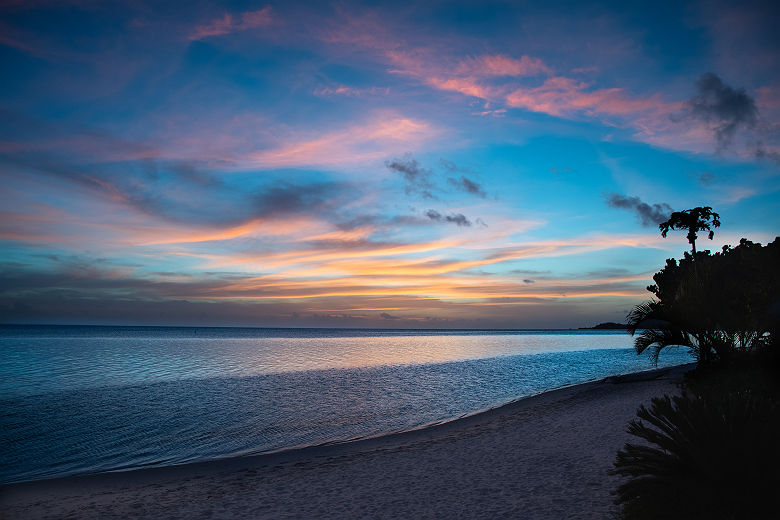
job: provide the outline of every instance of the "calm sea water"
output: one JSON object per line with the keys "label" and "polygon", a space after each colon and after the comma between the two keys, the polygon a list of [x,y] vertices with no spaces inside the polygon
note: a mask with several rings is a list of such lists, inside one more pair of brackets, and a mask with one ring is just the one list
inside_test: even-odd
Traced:
{"label": "calm sea water", "polygon": [[[0,326],[0,482],[22,481],[85,473],[174,464],[361,438],[410,429],[462,416],[545,390],[622,373],[654,368],[649,359],[632,351],[632,338],[622,331],[563,330],[469,331],[109,327]],[[682,364],[693,359],[681,349],[663,353],[659,366]]]}

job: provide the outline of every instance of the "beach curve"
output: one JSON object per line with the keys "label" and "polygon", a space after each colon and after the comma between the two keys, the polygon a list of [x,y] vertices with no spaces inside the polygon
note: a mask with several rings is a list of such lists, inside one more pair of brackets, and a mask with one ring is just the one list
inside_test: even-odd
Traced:
{"label": "beach curve", "polygon": [[190,518],[204,516],[215,518],[395,518],[402,517],[425,518],[456,517],[467,518],[519,517],[526,518],[606,518],[618,516],[611,492],[617,486],[618,478],[608,474],[617,451],[630,437],[624,430],[640,404],[647,404],[652,396],[678,392],[677,384],[691,364],[569,386],[521,399],[493,409],[422,429],[351,442],[182,465],[12,484],[0,488],[0,501],[4,518]]}

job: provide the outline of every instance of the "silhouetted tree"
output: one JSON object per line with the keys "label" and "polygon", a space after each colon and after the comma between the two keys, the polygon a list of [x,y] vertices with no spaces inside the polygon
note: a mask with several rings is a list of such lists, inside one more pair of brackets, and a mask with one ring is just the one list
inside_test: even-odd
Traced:
{"label": "silhouetted tree", "polygon": [[682,260],[668,259],[664,268],[653,276],[655,283],[647,288],[657,298],[636,306],[627,316],[628,330],[634,335],[637,352],[649,351],[656,360],[662,348],[675,345],[688,346],[697,357],[697,368],[686,376],[683,395],[653,399],[649,408],[641,406],[627,432],[643,440],[640,444],[627,444],[618,453],[613,473],[627,478],[616,491],[623,519],[709,519],[768,518],[777,513],[776,475],[780,462],[780,376],[780,357],[778,353],[780,310],[780,236],[764,247],[743,238],[737,247],[724,246],[721,252],[695,251],[696,233],[719,226],[719,216],[706,207],[675,213],[660,227],[664,237],[669,229],[687,229],[692,249]]}
{"label": "silhouetted tree", "polygon": [[713,360],[727,361],[735,350],[751,350],[766,342],[769,333],[776,328],[780,304],[780,238],[765,246],[742,239],[737,247],[725,246],[721,252],[715,254],[705,251],[697,253],[697,260],[687,252],[680,261],[668,259],[664,268],[653,276],[655,283],[647,288],[658,298],[636,306],[627,317],[628,330],[635,336],[635,348],[640,353],[649,350],[655,359],[664,347],[676,345],[689,347],[701,364]]}
{"label": "silhouetted tree", "polygon": [[719,214],[712,211],[711,207],[705,206],[677,212],[673,212],[668,220],[660,224],[659,229],[665,239],[669,230],[682,229],[688,230],[687,238],[692,247],[692,252],[695,260],[696,255],[696,249],[695,242],[699,231],[709,231],[708,238],[713,240],[714,232],[711,228],[716,228],[720,226]]}

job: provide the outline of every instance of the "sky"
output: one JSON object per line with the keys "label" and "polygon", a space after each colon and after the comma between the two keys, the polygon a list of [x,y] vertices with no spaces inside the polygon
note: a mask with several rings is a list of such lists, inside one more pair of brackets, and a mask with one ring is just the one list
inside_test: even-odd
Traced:
{"label": "sky", "polygon": [[158,2],[143,0],[0,0],[0,323],[319,327],[456,328],[575,328],[624,319],[630,308],[652,296],[645,289],[667,258],[680,258],[689,247],[683,231],[661,237],[657,226],[673,211],[711,205],[723,222],[712,241],[701,235],[696,248],[717,250],[744,237],[765,244],[780,233],[780,10],[776,2],[413,2]]}

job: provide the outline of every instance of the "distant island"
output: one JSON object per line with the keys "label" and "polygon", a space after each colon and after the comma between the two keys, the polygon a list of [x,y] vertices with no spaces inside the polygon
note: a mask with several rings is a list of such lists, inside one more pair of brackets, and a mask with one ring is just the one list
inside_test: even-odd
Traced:
{"label": "distant island", "polygon": [[606,323],[601,323],[593,327],[581,327],[580,330],[604,329],[613,330],[623,330],[627,329],[627,325],[619,323],[611,322],[604,322]]}

